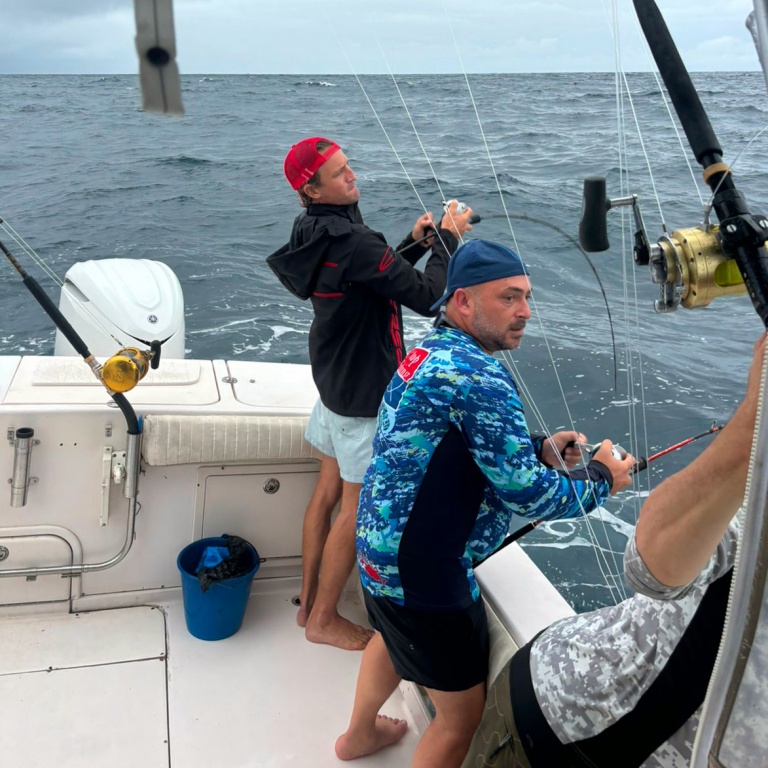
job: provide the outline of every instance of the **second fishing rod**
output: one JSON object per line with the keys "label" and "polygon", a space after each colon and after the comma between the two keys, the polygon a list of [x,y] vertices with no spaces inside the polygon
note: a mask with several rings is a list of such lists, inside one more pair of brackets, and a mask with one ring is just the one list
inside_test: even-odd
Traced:
{"label": "second fishing rod", "polygon": [[[708,430],[683,440],[675,444],[655,453],[648,457],[641,457],[632,468],[632,473],[636,474],[645,470],[650,463],[697,440],[713,434],[723,429],[725,425],[713,423]],[[474,563],[474,567],[477,567],[506,547],[532,531],[547,520],[540,519],[531,521],[507,536],[496,550],[478,562]],[[592,444],[585,444],[572,442],[568,447],[579,446],[588,457],[598,450],[602,443]],[[619,459],[627,454],[619,445],[614,443],[613,450]]]}

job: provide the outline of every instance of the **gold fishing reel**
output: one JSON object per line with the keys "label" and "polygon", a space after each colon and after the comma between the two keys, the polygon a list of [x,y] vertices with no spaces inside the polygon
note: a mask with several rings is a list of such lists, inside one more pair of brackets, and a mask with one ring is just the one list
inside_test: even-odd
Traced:
{"label": "gold fishing reel", "polygon": [[101,370],[101,378],[104,385],[113,392],[124,393],[133,389],[146,375],[155,354],[150,350],[145,350],[132,347],[125,347],[119,351],[105,362]]}
{"label": "gold fishing reel", "polygon": [[[725,237],[718,226],[706,222],[698,227],[677,230],[655,242],[649,240],[643,220],[637,195],[611,199],[606,197],[605,177],[593,176],[584,180],[582,216],[579,226],[579,239],[582,249],[587,253],[606,251],[610,246],[607,233],[606,215],[609,210],[621,206],[631,206],[635,224],[633,255],[636,266],[650,266],[652,283],[660,286],[660,298],[654,302],[655,311],[662,313],[675,311],[680,305],[688,309],[708,306],[717,297],[745,295],[747,291],[741,272],[732,253],[734,237]],[[768,227],[760,223],[760,238],[764,237]],[[731,222],[727,227],[737,227]]]}
{"label": "gold fishing reel", "polygon": [[659,240],[657,246],[651,248],[650,264],[653,282],[662,285],[662,300],[657,303],[657,311],[669,311],[679,304],[688,309],[708,306],[717,297],[744,295],[747,291],[736,261],[725,253],[718,235],[719,227],[715,225],[705,228],[697,227],[677,230]]}

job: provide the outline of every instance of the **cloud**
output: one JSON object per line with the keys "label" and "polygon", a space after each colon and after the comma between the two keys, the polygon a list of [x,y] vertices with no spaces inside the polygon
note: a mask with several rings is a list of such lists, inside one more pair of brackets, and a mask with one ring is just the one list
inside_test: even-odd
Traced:
{"label": "cloud", "polygon": [[[612,17],[602,0],[513,2],[498,0],[471,3],[461,0],[338,0],[320,7],[311,0],[176,0],[174,7],[179,64],[186,73],[293,73],[450,72],[486,72],[609,71],[613,69]],[[133,1],[129,0],[3,0],[6,37],[0,53],[0,72],[135,73]],[[750,0],[700,1],[694,11],[689,0],[664,0],[664,16],[690,70],[755,69],[759,64],[744,20],[752,5]],[[627,5],[617,12],[621,28],[620,38],[626,70],[649,69],[633,13]]]}
{"label": "cloud", "polygon": [[133,9],[125,3],[108,0],[102,5],[93,0],[91,9],[79,8],[77,13],[64,13],[49,0],[36,0],[13,18],[13,32],[0,50],[0,72],[13,73],[104,73],[135,71],[134,24]]}
{"label": "cloud", "polygon": [[3,0],[3,13],[6,19],[16,21],[35,20],[55,23],[57,19],[71,19],[83,16],[97,16],[106,13],[128,9],[133,14],[132,4],[123,0],[78,0],[67,2],[60,0]]}

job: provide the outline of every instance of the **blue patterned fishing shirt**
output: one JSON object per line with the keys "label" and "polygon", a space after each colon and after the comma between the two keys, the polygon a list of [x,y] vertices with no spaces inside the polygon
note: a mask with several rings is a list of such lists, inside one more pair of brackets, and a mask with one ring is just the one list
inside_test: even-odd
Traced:
{"label": "blue patterned fishing shirt", "polygon": [[356,542],[358,565],[363,585],[374,597],[385,597],[403,606],[421,610],[452,611],[467,607],[480,597],[471,565],[492,552],[507,534],[513,512],[536,520],[575,517],[598,506],[609,495],[610,483],[604,471],[591,467],[568,476],[541,464],[529,432],[516,383],[501,362],[483,351],[474,339],[456,328],[440,327],[429,334],[402,362],[387,389],[379,411],[371,465],[365,475],[358,508]]}

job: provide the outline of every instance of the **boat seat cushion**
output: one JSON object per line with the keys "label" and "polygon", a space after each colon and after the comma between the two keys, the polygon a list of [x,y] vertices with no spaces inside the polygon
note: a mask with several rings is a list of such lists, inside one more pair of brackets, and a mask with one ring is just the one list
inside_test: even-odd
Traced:
{"label": "boat seat cushion", "polygon": [[147,464],[153,466],[164,466],[186,464],[227,463],[271,460],[320,459],[322,454],[304,439],[308,416],[179,415],[149,415],[143,419],[142,457]]}

